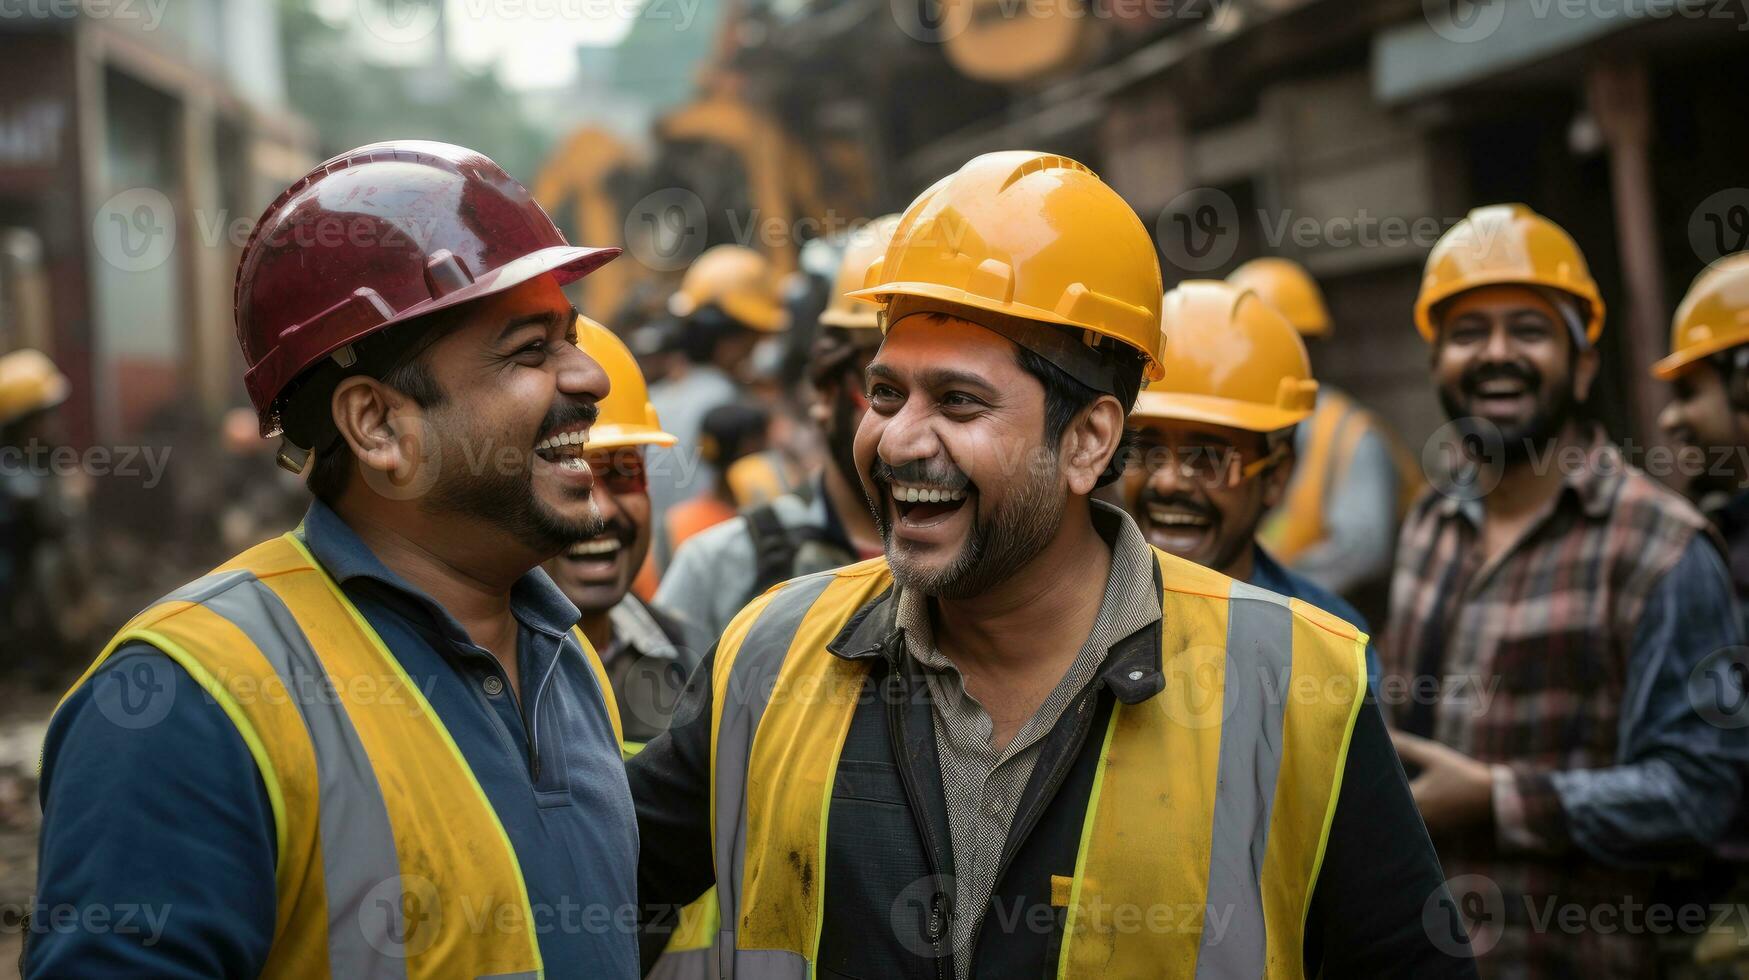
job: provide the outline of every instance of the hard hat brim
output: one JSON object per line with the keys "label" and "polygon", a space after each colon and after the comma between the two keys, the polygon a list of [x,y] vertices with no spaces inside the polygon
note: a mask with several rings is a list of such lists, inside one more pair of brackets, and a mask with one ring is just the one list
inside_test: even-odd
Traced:
{"label": "hard hat brim", "polygon": [[1195,422],[1266,434],[1293,426],[1310,416],[1310,410],[1284,409],[1212,396],[1160,391],[1143,391],[1129,417],[1138,421],[1148,419]]}
{"label": "hard hat brim", "polygon": [[1415,311],[1416,326],[1426,342],[1433,343],[1437,338],[1439,326],[1435,319],[1435,308],[1460,296],[1478,289],[1505,286],[1541,287],[1555,290],[1586,304],[1587,308],[1586,334],[1589,343],[1595,344],[1601,335],[1605,320],[1606,308],[1600,293],[1578,293],[1568,281],[1544,277],[1525,276],[1517,273],[1495,277],[1478,277],[1454,287],[1425,293],[1416,300]]}
{"label": "hard hat brim", "polygon": [[[477,299],[499,294],[543,275],[552,274],[561,286],[590,274],[622,253],[619,247],[549,246],[520,257],[485,273],[463,287],[411,306],[383,319],[379,299],[365,305],[378,307],[374,317],[361,318],[358,325],[325,344],[300,361],[291,360],[303,353],[285,345],[284,338],[322,320],[322,316],[289,329],[279,346],[272,349],[244,374],[244,383],[256,405],[274,405],[299,376],[342,348],[395,325]],[[273,411],[260,411],[261,434],[266,439],[278,431]],[[353,296],[374,294],[364,289]]]}
{"label": "hard hat brim", "polygon": [[670,447],[678,444],[678,437],[662,430],[640,425],[598,424],[590,428],[590,437],[583,447],[587,450],[627,448],[645,446]]}
{"label": "hard hat brim", "polygon": [[1144,350],[1125,337],[1111,331],[1069,319],[1055,312],[1019,303],[998,301],[963,289],[925,282],[902,282],[891,282],[846,293],[847,297],[867,303],[885,306],[892,296],[904,295],[946,302],[969,308],[1043,323],[1073,330],[1086,330],[1130,347],[1144,356],[1144,380],[1154,381],[1164,376],[1164,368],[1159,361],[1156,352]]}
{"label": "hard hat brim", "polygon": [[848,329],[879,329],[879,319],[872,307],[867,307],[865,313],[861,310],[854,312],[839,310],[827,310],[819,316],[817,321],[820,325]]}
{"label": "hard hat brim", "polygon": [[1706,342],[1687,346],[1668,355],[1653,364],[1650,369],[1651,376],[1658,380],[1671,381],[1697,362],[1712,355],[1749,342],[1740,336],[1722,336]]}

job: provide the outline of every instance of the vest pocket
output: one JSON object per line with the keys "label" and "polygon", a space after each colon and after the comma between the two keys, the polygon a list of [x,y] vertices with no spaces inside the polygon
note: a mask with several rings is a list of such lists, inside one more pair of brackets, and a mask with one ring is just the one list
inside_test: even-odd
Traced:
{"label": "vest pocket", "polygon": [[1055,978],[1058,974],[1058,967],[1069,906],[1071,902],[1074,880],[1071,876],[1052,875],[1050,900],[1053,919],[1052,931],[1047,939],[1042,976],[1046,978]]}
{"label": "vest pocket", "polygon": [[909,805],[899,773],[895,765],[876,761],[841,759],[838,765],[833,794],[833,800],[854,800],[905,807]]}

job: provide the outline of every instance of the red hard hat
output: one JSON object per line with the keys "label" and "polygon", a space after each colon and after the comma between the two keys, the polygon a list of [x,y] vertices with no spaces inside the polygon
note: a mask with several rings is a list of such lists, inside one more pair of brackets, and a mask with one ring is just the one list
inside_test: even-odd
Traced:
{"label": "red hard hat", "polygon": [[235,318],[238,340],[248,367],[244,380],[265,437],[279,431],[278,399],[301,373],[351,343],[400,322],[504,291],[543,274],[553,274],[561,284],[581,278],[621,253],[619,248],[571,247],[526,189],[482,153],[439,142],[391,141],[361,147],[330,159],[286,189],[265,211],[244,247],[235,284]]}

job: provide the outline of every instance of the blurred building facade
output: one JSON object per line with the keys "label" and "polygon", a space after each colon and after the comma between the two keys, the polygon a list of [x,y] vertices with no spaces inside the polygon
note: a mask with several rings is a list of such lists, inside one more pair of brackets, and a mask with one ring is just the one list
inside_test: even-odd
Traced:
{"label": "blurred building facade", "polygon": [[276,7],[273,0],[180,0],[174,3],[23,4],[0,22],[0,348],[38,347],[51,355],[74,382],[64,421],[75,444],[133,441],[183,415],[210,427],[241,395],[238,356],[231,330],[231,280],[241,243],[260,208],[315,160],[311,129],[286,108]]}
{"label": "blurred building facade", "polygon": [[872,179],[875,212],[895,208],[978,152],[1021,147],[1062,152],[1090,164],[1121,190],[1155,231],[1167,279],[1220,276],[1264,253],[1296,257],[1321,277],[1338,324],[1335,338],[1314,354],[1320,373],[1396,421],[1415,445],[1444,421],[1426,381],[1426,352],[1409,316],[1426,252],[1437,236],[1475,205],[1524,201],[1570,229],[1590,259],[1610,305],[1603,384],[1592,406],[1617,435],[1656,442],[1653,414],[1666,395],[1644,373],[1666,343],[1668,316],[1689,279],[1716,255],[1749,246],[1749,191],[1739,190],[1746,135],[1739,96],[1749,78],[1749,37],[1741,5],[1477,0],[1227,0],[775,0],[742,8],[724,28],[723,70],[740,77],[746,98],[781,123],[830,184],[848,156]]}

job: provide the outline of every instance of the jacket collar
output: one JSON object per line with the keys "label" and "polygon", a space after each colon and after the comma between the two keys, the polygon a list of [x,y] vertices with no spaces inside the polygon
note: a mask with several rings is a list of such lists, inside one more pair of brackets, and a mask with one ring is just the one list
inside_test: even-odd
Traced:
{"label": "jacket collar", "polygon": [[[1563,500],[1570,495],[1586,517],[1598,521],[1609,514],[1625,477],[1628,464],[1619,447],[1610,442],[1602,427],[1594,425],[1589,428],[1587,443],[1583,445],[1583,460],[1575,462],[1571,446],[1555,451],[1548,464],[1568,469],[1558,495]],[[1461,515],[1479,527],[1483,517],[1481,501],[1465,495],[1453,494],[1443,498],[1437,507],[1444,518]]]}
{"label": "jacket collar", "polygon": [[[1097,676],[1122,703],[1133,704],[1145,701],[1162,691],[1165,685],[1162,656],[1164,610],[1163,585],[1157,561],[1153,571],[1155,589],[1162,597],[1162,617],[1113,644]],[[904,636],[897,624],[897,587],[890,587],[856,611],[827,646],[828,651],[842,659],[856,661],[882,657],[895,666],[904,654]]]}

